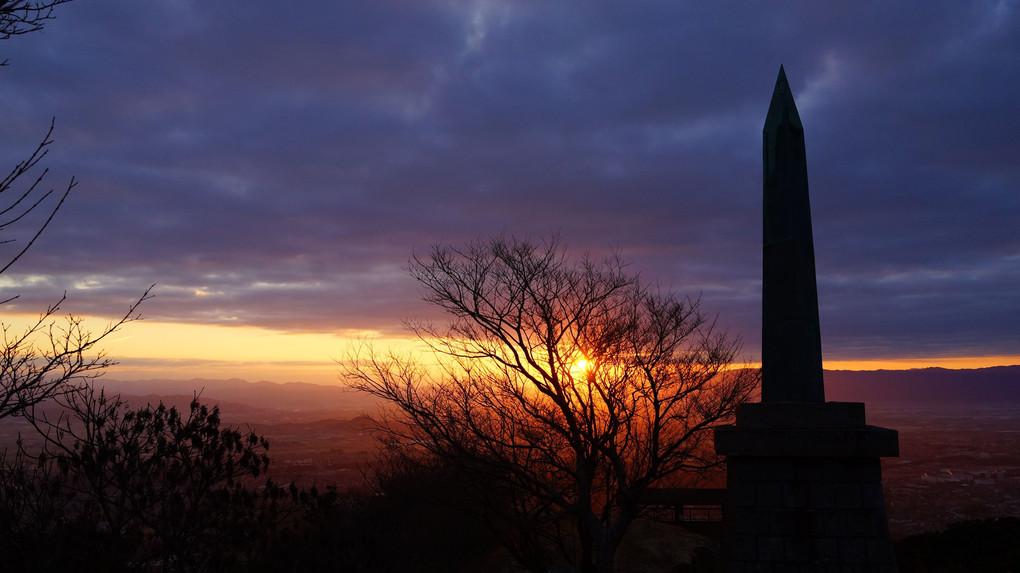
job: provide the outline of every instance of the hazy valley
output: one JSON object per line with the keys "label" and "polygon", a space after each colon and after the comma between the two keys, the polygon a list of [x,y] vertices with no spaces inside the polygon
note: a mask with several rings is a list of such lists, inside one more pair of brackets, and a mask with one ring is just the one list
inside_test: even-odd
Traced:
{"label": "hazy valley", "polygon": [[[938,529],[954,521],[999,516],[1020,516],[1020,366],[968,370],[924,369],[900,371],[826,371],[827,399],[837,401],[865,401],[869,423],[900,431],[900,457],[883,460],[883,473],[891,531],[896,538]],[[375,445],[368,417],[378,406],[371,399],[341,387],[299,383],[248,382],[236,380],[191,380],[103,381],[108,391],[122,393],[133,406],[160,400],[184,408],[197,391],[203,401],[220,406],[225,423],[251,427],[270,440],[271,473],[277,480],[320,485],[336,484],[345,487],[361,485],[372,462]],[[13,439],[10,421],[4,424],[4,439],[9,443]]]}

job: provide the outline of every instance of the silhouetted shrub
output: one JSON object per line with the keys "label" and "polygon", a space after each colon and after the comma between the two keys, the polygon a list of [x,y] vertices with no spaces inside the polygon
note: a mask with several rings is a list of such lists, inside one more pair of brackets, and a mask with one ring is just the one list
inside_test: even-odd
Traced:
{"label": "silhouetted shrub", "polygon": [[254,571],[277,571],[281,570],[366,573],[417,571],[422,573],[485,570],[479,563],[496,545],[480,515],[476,500],[468,494],[472,489],[452,470],[424,465],[414,466],[408,465],[379,477],[373,489],[341,492],[331,488],[326,494],[318,494],[299,523],[276,542],[266,557],[252,567]]}
{"label": "silhouetted shrub", "polygon": [[120,399],[86,387],[59,398],[64,408],[54,420],[43,416],[30,419],[46,442],[40,454],[29,454],[20,443],[17,453],[0,466],[0,523],[7,535],[0,535],[0,570],[18,570],[149,571],[231,571],[255,558],[285,521],[300,510],[298,492],[269,483],[254,489],[252,481],[268,468],[267,441],[253,432],[221,426],[218,408],[206,406],[194,398],[186,414],[161,403],[132,410]]}
{"label": "silhouetted shrub", "polygon": [[960,522],[949,525],[946,531],[927,533],[910,537],[894,544],[901,573],[953,573],[966,571],[972,573],[1003,573],[1020,571],[1020,517],[1003,517],[992,519]]}

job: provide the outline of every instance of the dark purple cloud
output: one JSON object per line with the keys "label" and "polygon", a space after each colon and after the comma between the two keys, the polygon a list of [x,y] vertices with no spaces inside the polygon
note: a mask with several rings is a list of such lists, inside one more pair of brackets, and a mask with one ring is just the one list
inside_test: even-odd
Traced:
{"label": "dark purple cloud", "polygon": [[185,1],[151,3],[94,0],[63,5],[43,32],[0,42],[0,55],[12,63],[0,71],[2,165],[13,164],[39,140],[52,115],[58,118],[48,180],[58,187],[74,174],[82,183],[32,253],[9,272],[0,294],[23,294],[9,309],[36,309],[67,289],[76,311],[114,313],[151,282],[160,285],[143,311],[150,319],[257,325],[292,330],[400,329],[400,318],[427,312],[416,300],[416,287],[401,269],[412,251],[503,232],[536,236],[557,232],[576,251],[617,248],[646,279],[697,296],[757,354],[760,303],[761,129],[778,66],[785,64],[806,127],[825,353],[828,359],[1014,353],[1020,348],[1020,232],[1020,113],[1020,8],[1014,2],[926,2],[832,5],[800,1],[777,8],[764,3],[399,1],[248,3],[228,7]]}

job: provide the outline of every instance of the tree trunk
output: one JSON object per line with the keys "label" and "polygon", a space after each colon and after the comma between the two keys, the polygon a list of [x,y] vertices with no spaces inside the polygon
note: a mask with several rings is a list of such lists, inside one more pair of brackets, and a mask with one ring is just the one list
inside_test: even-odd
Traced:
{"label": "tree trunk", "polygon": [[593,551],[594,543],[592,530],[586,526],[583,518],[578,518],[578,532],[581,548],[580,568],[583,573],[595,573],[596,569],[593,560]]}

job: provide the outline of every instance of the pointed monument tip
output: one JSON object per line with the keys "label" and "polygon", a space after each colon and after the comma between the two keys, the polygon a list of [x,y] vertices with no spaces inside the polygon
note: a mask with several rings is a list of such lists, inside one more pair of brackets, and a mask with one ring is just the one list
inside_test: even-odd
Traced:
{"label": "pointed monument tip", "polygon": [[777,77],[775,90],[779,90],[780,86],[784,87],[786,91],[790,91],[789,85],[785,71],[784,67],[781,63]]}
{"label": "pointed monument tip", "polygon": [[801,123],[794,99],[785,72],[784,66],[781,64],[766,120],[766,129],[773,128],[780,123],[788,122],[801,129],[802,127]]}
{"label": "pointed monument tip", "polygon": [[783,65],[781,65],[777,78],[775,88],[774,87],[773,100],[774,100],[779,96],[788,96],[792,102],[792,92],[787,79]]}

